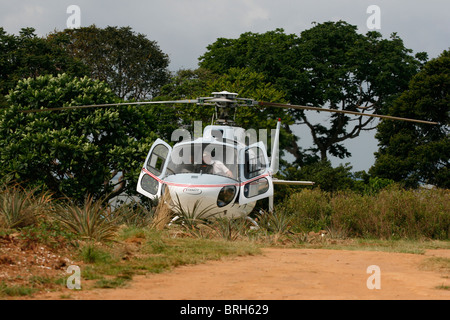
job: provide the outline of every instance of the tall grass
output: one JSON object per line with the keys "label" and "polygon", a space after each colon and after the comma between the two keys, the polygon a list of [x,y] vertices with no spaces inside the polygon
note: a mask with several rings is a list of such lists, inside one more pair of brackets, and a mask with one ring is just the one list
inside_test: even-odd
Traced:
{"label": "tall grass", "polygon": [[293,194],[284,204],[285,211],[289,212],[292,216],[292,224],[294,227],[294,231],[300,232],[298,231],[320,230],[325,228],[330,225],[330,222],[332,210],[330,203],[330,199],[331,197],[329,193],[321,191],[317,189],[305,189],[301,192]]}
{"label": "tall grass", "polygon": [[159,200],[155,208],[154,212],[152,216],[152,220],[150,224],[150,227],[157,230],[161,230],[165,228],[170,222],[173,217],[173,214],[168,205],[171,201],[170,193],[169,192],[165,192],[161,198]]}
{"label": "tall grass", "polygon": [[397,239],[401,238],[418,239],[423,238],[445,240],[449,239],[450,229],[450,191],[441,189],[427,190],[404,190],[394,185],[375,194],[361,194],[354,192],[337,192],[332,195],[319,190],[305,190],[292,196],[287,200],[286,204],[294,218],[296,228],[306,231],[311,230],[327,229],[337,231],[345,236],[387,239]]}

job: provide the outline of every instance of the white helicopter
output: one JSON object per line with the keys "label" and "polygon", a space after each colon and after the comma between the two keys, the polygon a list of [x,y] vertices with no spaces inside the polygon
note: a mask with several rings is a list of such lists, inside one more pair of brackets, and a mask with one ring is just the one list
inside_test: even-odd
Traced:
{"label": "white helicopter", "polygon": [[186,130],[175,131],[172,140],[183,139],[172,147],[162,139],[157,139],[151,147],[142,168],[137,184],[137,192],[151,199],[161,198],[165,194],[170,194],[169,207],[181,209],[191,213],[193,218],[201,214],[202,218],[215,217],[237,218],[246,217],[251,213],[258,200],[269,199],[269,211],[273,211],[274,184],[313,185],[313,181],[295,181],[279,180],[273,177],[278,169],[278,155],[281,120],[279,118],[272,142],[270,161],[264,142],[251,139],[252,143],[245,143],[249,133],[242,128],[234,126],[234,121],[230,119],[237,106],[263,106],[342,113],[430,124],[437,124],[436,122],[357,112],[296,105],[262,102],[250,99],[238,98],[236,93],[222,92],[212,92],[213,97],[206,97],[193,100],[155,101],[73,106],[46,109],[24,110],[24,113],[86,108],[109,107],[124,105],[171,104],[195,103],[201,105],[215,105],[216,124],[206,126],[201,137],[192,140]]}
{"label": "white helicopter", "polygon": [[273,176],[278,170],[278,160],[279,138],[281,121],[279,118],[272,142],[271,158],[270,161],[265,144],[261,141],[250,144],[245,144],[247,133],[243,128],[233,126],[234,122],[229,119],[232,109],[242,105],[247,106],[257,105],[344,113],[425,123],[431,123],[426,121],[338,110],[263,102],[237,98],[237,93],[224,92],[212,92],[213,97],[194,100],[180,101],[184,103],[214,104],[216,108],[216,125],[205,126],[203,136],[196,139],[190,139],[190,135],[180,134],[184,139],[172,147],[161,139],[157,139],[152,146],[143,165],[137,184],[137,191],[150,199],[160,198],[167,191],[170,196],[169,207],[176,207],[190,213],[194,217],[201,213],[205,217],[217,217],[236,218],[249,216],[258,200],[269,198],[269,211],[273,211],[274,184],[313,185],[313,181],[296,181],[278,180]]}
{"label": "white helicopter", "polygon": [[[278,171],[278,159],[279,137],[281,120],[279,119],[272,144],[272,149],[270,163],[265,144],[261,141],[248,145],[245,142],[249,134],[242,128],[233,126],[233,121],[219,118],[216,122],[220,124],[206,126],[203,132],[203,136],[193,140],[188,137],[172,147],[161,139],[157,139],[151,148],[144,163],[137,185],[137,191],[151,199],[160,198],[164,192],[169,192],[171,200],[169,206],[175,206],[193,214],[203,213],[207,216],[235,218],[247,216],[254,208],[258,200],[269,198],[269,211],[273,209],[274,184],[314,185],[312,181],[293,181],[277,180],[272,176]],[[246,99],[237,100],[237,93],[224,92],[212,92],[213,98],[202,98],[198,103],[214,103],[216,107],[216,113],[229,115],[229,109],[238,106],[238,102],[253,103],[253,101]],[[185,131],[181,133],[186,138]],[[196,212],[191,212],[194,207]]]}

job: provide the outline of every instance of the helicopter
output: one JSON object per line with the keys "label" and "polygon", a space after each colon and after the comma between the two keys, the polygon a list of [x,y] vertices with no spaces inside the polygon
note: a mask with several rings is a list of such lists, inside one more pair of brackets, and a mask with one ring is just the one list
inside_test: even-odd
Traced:
{"label": "helicopter", "polygon": [[142,168],[137,185],[137,191],[150,199],[159,198],[168,190],[173,208],[175,199],[179,209],[189,212],[191,208],[196,208],[196,212],[191,212],[194,216],[203,213],[207,216],[226,218],[235,218],[244,217],[251,213],[255,206],[257,201],[265,198],[269,198],[269,211],[273,211],[274,184],[314,185],[313,181],[290,181],[274,179],[273,175],[278,171],[278,154],[281,119],[278,119],[275,135],[272,141],[271,160],[263,140],[247,145],[246,140],[250,134],[242,128],[235,126],[234,121],[229,118],[232,113],[231,109],[243,105],[253,105],[254,101],[247,99],[238,99],[236,93],[222,92],[212,92],[212,97],[199,99],[195,102],[202,105],[209,104],[214,104],[216,108],[216,124],[206,126],[201,137],[190,139],[189,134],[181,133],[185,139],[177,143],[172,147],[162,139],[157,139],[150,149]]}
{"label": "helicopter", "polygon": [[410,119],[349,111],[254,101],[253,99],[237,98],[238,94],[226,91],[212,92],[212,97],[200,98],[186,101],[182,103],[196,103],[200,105],[214,105],[216,122],[204,128],[202,136],[192,140],[189,135],[172,147],[162,139],[157,139],[152,146],[143,165],[137,184],[137,192],[151,199],[161,198],[165,192],[169,192],[169,206],[178,210],[188,212],[194,217],[199,215],[229,218],[249,217],[258,200],[269,199],[269,212],[273,211],[274,184],[310,186],[314,185],[314,181],[293,181],[276,179],[274,175],[278,170],[278,156],[281,119],[278,119],[275,135],[272,140],[271,157],[268,157],[268,151],[263,141],[253,139],[255,143],[246,143],[247,131],[240,127],[236,127],[234,121],[231,117],[236,107],[265,106],[335,112],[425,123],[432,123],[427,121]]}
{"label": "helicopter", "polygon": [[180,128],[172,134],[172,140],[177,142],[173,146],[159,138],[152,145],[142,166],[136,188],[137,192],[153,200],[169,195],[167,203],[172,210],[189,212],[191,218],[204,218],[219,217],[232,219],[249,216],[258,200],[269,199],[269,212],[273,211],[274,185],[298,185],[309,186],[314,185],[314,181],[297,181],[281,180],[273,177],[278,170],[278,157],[281,120],[279,118],[271,144],[270,160],[265,142],[252,136],[252,132],[237,126],[234,121],[235,110],[239,107],[274,107],[348,114],[429,124],[438,124],[435,122],[352,111],[321,108],[316,107],[256,101],[252,99],[238,98],[238,94],[225,91],[211,93],[212,97],[203,97],[191,100],[128,102],[123,103],[76,106],[68,106],[59,108],[27,110],[21,112],[36,112],[86,108],[109,107],[125,105],[172,104],[184,104],[211,105],[215,107],[212,124],[205,127],[201,136],[192,139],[188,131]]}

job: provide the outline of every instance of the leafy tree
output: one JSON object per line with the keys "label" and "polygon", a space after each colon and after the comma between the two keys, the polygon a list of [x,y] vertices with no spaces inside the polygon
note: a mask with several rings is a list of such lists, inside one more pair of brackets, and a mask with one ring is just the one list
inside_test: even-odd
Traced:
{"label": "leafy tree", "polygon": [[104,82],[87,78],[76,78],[64,74],[56,77],[49,75],[19,81],[14,90],[7,96],[10,107],[0,112],[0,175],[13,174],[15,180],[27,186],[41,186],[53,192],[57,196],[66,196],[82,202],[88,193],[96,199],[107,196],[109,199],[123,192],[135,195],[135,185],[142,164],[152,143],[158,135],[167,137],[174,128],[169,128],[169,124],[174,122],[169,108],[124,106],[116,108],[99,108],[30,113],[23,113],[19,111],[32,109],[121,102]]}
{"label": "leafy tree", "polygon": [[[386,109],[396,95],[406,89],[409,80],[417,71],[421,62],[408,54],[412,51],[405,48],[401,39],[393,34],[390,40],[381,39],[381,34],[374,32],[370,32],[365,36],[358,34],[355,27],[342,22],[317,25],[312,29],[302,32],[298,49],[302,54],[302,71],[299,77],[305,81],[295,93],[297,101],[301,104],[308,104],[318,106],[328,106],[333,109],[379,113]],[[315,144],[322,160],[327,159],[327,153],[340,158],[346,157],[351,155],[341,142],[358,136],[362,130],[370,129],[370,125],[373,119],[369,117],[353,117],[343,114],[335,114],[330,117],[330,122],[328,127],[321,124],[313,124],[304,112],[297,112],[298,119],[306,124],[310,130]]]}
{"label": "leafy tree", "polygon": [[438,122],[440,125],[432,125],[401,122],[396,122],[385,120],[379,125],[376,137],[379,141],[379,150],[376,154],[376,162],[369,172],[374,175],[403,182],[408,186],[415,186],[419,183],[426,183],[445,188],[450,188],[450,142],[449,138],[450,120],[450,51],[445,51],[437,58],[429,61],[423,68],[411,81],[408,89],[397,99],[389,110],[389,114],[396,116],[418,118]]}
{"label": "leafy tree", "polygon": [[[426,55],[422,53],[415,58],[411,54],[411,50],[405,48],[401,39],[394,33],[390,39],[382,39],[381,34],[369,31],[366,35],[358,34],[356,26],[341,21],[320,23],[301,33],[299,37],[295,35],[286,35],[282,28],[262,34],[244,33],[237,39],[219,39],[207,48],[208,50],[200,59],[200,66],[221,74],[233,67],[246,67],[261,73],[278,88],[286,92],[286,99],[292,103],[352,111],[363,111],[367,113],[379,113],[385,111],[395,96],[406,89],[409,80],[417,71]],[[350,156],[349,152],[341,143],[346,140],[357,137],[362,130],[369,130],[372,122],[371,118],[358,117],[341,114],[333,114],[327,124],[321,123],[314,123],[304,111],[293,110],[292,115],[298,123],[306,124],[311,132],[315,146],[311,151],[323,160],[327,160],[329,154],[342,158]],[[296,164],[302,164],[304,154],[297,145],[291,152],[296,158]]]}
{"label": "leafy tree", "polygon": [[163,53],[155,41],[150,41],[145,35],[133,32],[130,27],[107,27],[103,29],[93,26],[74,29],[67,29],[63,31],[50,34],[49,38],[68,42],[65,46],[72,56],[82,61],[91,68],[89,76],[94,79],[105,81],[120,99],[132,99],[141,100],[156,96],[159,92],[161,86],[167,83],[169,79],[168,65],[169,61],[167,54]]}
{"label": "leafy tree", "polygon": [[[331,192],[342,190],[349,190],[355,188],[355,181],[351,172],[352,168],[349,164],[342,165],[342,164],[335,168],[333,168],[331,163],[328,159],[327,161],[320,161],[306,165],[301,168],[297,168],[294,166],[287,167],[285,174],[288,179],[293,180],[307,180],[315,182],[314,188],[319,188],[324,191]],[[286,189],[292,189],[296,190],[294,186]]]}
{"label": "leafy tree", "polygon": [[8,33],[0,26],[0,105],[5,105],[6,101],[5,96],[17,83],[21,79],[48,74],[56,75],[65,72],[77,76],[85,76],[88,68],[80,61],[70,56],[64,48],[64,43],[60,40],[37,37],[34,28],[22,28],[18,36]]}
{"label": "leafy tree", "polygon": [[216,73],[220,74],[224,74],[231,68],[249,68],[263,74],[269,82],[287,87],[283,82],[291,79],[292,72],[296,65],[294,62],[297,57],[293,56],[295,51],[294,48],[298,46],[298,37],[295,35],[286,35],[283,29],[278,29],[261,34],[249,32],[243,34],[237,39],[233,39],[219,38],[212,44],[207,47],[207,52],[199,58],[201,67],[211,70]]}
{"label": "leafy tree", "polygon": [[202,68],[197,69],[180,69],[173,75],[168,83],[161,88],[161,94],[158,99],[176,99],[180,100],[183,99],[197,98],[205,95],[209,96],[211,92],[208,93],[208,84],[221,76],[210,71],[210,70]]}

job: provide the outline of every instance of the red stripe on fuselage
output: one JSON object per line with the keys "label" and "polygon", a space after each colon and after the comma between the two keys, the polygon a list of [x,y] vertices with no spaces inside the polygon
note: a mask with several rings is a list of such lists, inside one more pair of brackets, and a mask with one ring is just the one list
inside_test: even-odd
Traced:
{"label": "red stripe on fuselage", "polygon": [[185,187],[211,188],[215,188],[229,186],[233,186],[240,187],[250,183],[264,177],[269,176],[269,173],[266,173],[260,176],[254,178],[250,180],[240,183],[217,184],[200,185],[198,184],[182,184],[170,182],[165,181],[156,176],[143,167],[142,170],[160,183],[168,185],[168,186]]}

